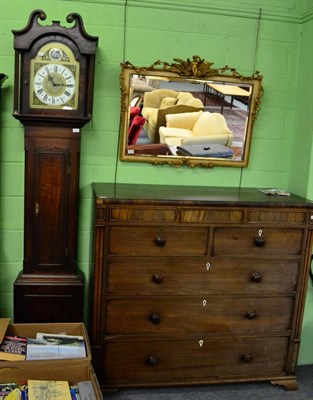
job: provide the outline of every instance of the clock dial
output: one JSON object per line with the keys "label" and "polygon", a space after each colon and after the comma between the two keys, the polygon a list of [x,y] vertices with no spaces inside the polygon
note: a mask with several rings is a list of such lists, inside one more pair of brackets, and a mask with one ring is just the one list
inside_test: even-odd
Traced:
{"label": "clock dial", "polygon": [[41,47],[34,58],[30,61],[30,98],[29,103],[31,108],[77,110],[78,106],[79,72],[79,64],[75,58],[72,50],[62,43],[56,42],[50,42]]}
{"label": "clock dial", "polygon": [[69,67],[61,64],[47,64],[39,68],[34,77],[34,93],[38,100],[47,105],[60,106],[68,104],[75,94],[75,78],[73,73]]}

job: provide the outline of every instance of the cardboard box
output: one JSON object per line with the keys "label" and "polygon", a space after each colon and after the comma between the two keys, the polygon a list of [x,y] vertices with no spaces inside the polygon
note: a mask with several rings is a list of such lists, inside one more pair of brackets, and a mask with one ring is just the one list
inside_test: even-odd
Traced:
{"label": "cardboard box", "polygon": [[[0,366],[0,383],[4,383],[15,382],[20,384],[27,383],[28,379],[43,380],[63,380],[68,381],[70,385],[75,385],[81,381],[90,380],[93,385],[97,400],[103,400],[103,396],[98,382],[93,370],[92,366],[82,365],[76,364],[70,367],[68,365],[65,369],[64,365],[57,365],[57,362],[50,366],[50,361],[48,361],[45,369],[36,365],[32,367],[25,365],[25,362],[21,361],[15,368]],[[31,363],[36,363],[36,361],[32,361]]]}
{"label": "cardboard box", "polygon": [[78,335],[84,337],[86,348],[86,358],[80,358],[44,360],[18,361],[0,361],[0,383],[14,382],[21,383],[25,382],[29,379],[56,380],[67,380],[71,385],[75,385],[80,381],[91,380],[96,393],[97,399],[102,400],[103,398],[98,382],[93,370],[91,362],[91,350],[88,335],[85,327],[83,323],[49,323],[41,324],[37,323],[33,324],[9,324],[10,319],[2,318],[0,321],[0,341],[5,334],[35,338],[38,331],[42,332],[55,334],[64,333],[71,335]]}
{"label": "cardboard box", "polygon": [[[36,333],[41,332],[55,334],[65,333],[63,334],[83,336],[86,350],[86,358],[80,358],[62,359],[64,365],[71,365],[77,363],[87,365],[91,365],[91,349],[87,331],[83,323],[48,323],[40,324],[42,323],[22,324],[9,324],[10,319],[6,318],[0,318],[0,341],[2,341],[4,335],[20,336],[30,338],[36,338]],[[25,360],[26,365],[30,363],[34,367],[34,362],[39,366],[46,362],[46,360],[35,360],[29,361]],[[5,361],[6,365],[11,362],[15,363],[21,361]],[[49,360],[49,362],[60,361],[58,360]],[[3,361],[0,360],[0,366]]]}

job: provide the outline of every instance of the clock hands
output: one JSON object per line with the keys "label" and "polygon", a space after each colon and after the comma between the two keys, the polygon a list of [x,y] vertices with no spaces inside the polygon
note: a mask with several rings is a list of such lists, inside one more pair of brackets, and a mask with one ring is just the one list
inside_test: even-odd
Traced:
{"label": "clock hands", "polygon": [[47,75],[49,81],[52,83],[52,86],[57,87],[71,87],[75,86],[73,84],[59,83],[54,82],[53,76],[50,74]]}
{"label": "clock hands", "polygon": [[47,76],[49,81],[51,82],[53,86],[56,86],[55,81],[54,83],[53,76],[49,74]]}
{"label": "clock hands", "polygon": [[54,86],[62,87],[60,86],[67,87],[72,87],[75,85],[71,84],[65,84],[61,83],[56,83]]}

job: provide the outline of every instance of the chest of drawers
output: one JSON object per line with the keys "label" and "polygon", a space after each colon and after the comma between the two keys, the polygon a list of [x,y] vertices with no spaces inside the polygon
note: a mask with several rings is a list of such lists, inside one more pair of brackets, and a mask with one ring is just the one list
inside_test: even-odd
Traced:
{"label": "chest of drawers", "polygon": [[165,187],[128,185],[94,184],[94,258],[91,333],[93,360],[101,386],[108,389],[127,387],[197,384],[266,380],[289,389],[297,389],[295,370],[300,341],[301,327],[313,236],[313,202],[293,195],[286,197],[267,196],[256,189]]}

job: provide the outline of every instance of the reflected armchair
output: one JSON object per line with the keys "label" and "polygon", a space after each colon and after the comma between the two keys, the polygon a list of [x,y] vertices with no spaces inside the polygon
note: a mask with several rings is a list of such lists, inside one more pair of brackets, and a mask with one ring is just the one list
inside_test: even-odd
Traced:
{"label": "reflected armchair", "polygon": [[166,124],[166,114],[172,114],[198,111],[205,109],[200,99],[196,98],[189,92],[179,92],[168,89],[158,89],[151,92],[145,92],[143,100],[143,107],[141,111],[142,115],[146,120],[144,128],[149,138],[152,143],[159,143],[159,127]]}
{"label": "reflected armchair", "polygon": [[212,144],[219,144],[230,147],[233,139],[233,135],[227,125],[227,123],[223,115],[219,113],[211,113],[207,111],[203,111],[189,113],[171,114],[166,115],[166,126],[159,127],[160,139],[160,143],[170,146],[179,146],[193,144],[201,144],[205,145]]}

